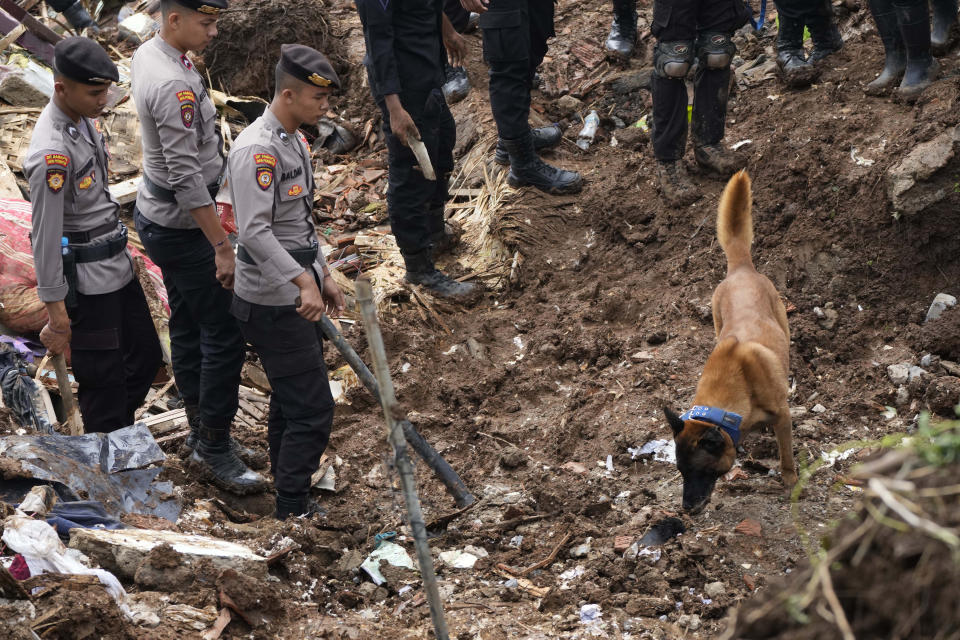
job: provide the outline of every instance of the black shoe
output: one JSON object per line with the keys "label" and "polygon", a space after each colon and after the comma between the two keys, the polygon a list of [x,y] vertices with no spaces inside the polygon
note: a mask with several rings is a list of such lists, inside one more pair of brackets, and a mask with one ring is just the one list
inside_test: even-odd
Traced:
{"label": "black shoe", "polygon": [[919,5],[903,7],[899,5],[895,7],[906,52],[906,66],[901,84],[895,91],[895,97],[906,102],[914,102],[933,81],[939,69],[939,65],[933,57],[930,50],[930,20],[928,5],[924,2]]}
{"label": "black shoe", "polygon": [[722,144],[695,146],[694,154],[697,165],[726,179],[746,166],[746,158],[726,148]]}
{"label": "black shoe", "polygon": [[[199,441],[200,423],[199,409],[194,405],[185,405],[185,410],[190,428],[190,432],[177,451],[177,455],[182,459],[188,459],[196,448]],[[231,449],[244,463],[254,469],[262,469],[266,467],[269,461],[268,457],[264,452],[260,452],[244,446],[231,436],[229,440]]]}
{"label": "black shoe", "polygon": [[637,40],[637,15],[635,2],[625,1],[614,2],[614,16],[610,32],[604,46],[608,51],[624,58],[629,58],[632,54]]}
{"label": "black shoe", "polygon": [[508,176],[508,182],[513,188],[530,185],[550,194],[568,194],[577,193],[582,189],[583,181],[579,173],[557,168],[542,161],[535,151],[532,133],[527,133],[524,137],[512,140],[502,139],[501,141],[510,158],[510,170]]}
{"label": "black shoe", "polygon": [[813,64],[842,49],[844,43],[836,23],[831,0],[816,0],[819,9],[816,14],[808,19],[808,26],[814,46],[808,61]]}
{"label": "black shoe", "polygon": [[260,492],[267,489],[268,483],[263,476],[247,467],[230,446],[229,428],[212,428],[201,425],[200,438],[188,461],[195,466],[217,486],[232,493],[243,495]]}
{"label": "black shoe", "polygon": [[469,93],[471,89],[471,83],[464,67],[453,67],[447,64],[445,70],[445,75],[446,79],[442,88],[443,94],[448,104],[453,104],[465,98]]}
{"label": "black shoe", "polygon": [[321,518],[326,516],[327,510],[321,506],[308,495],[294,497],[286,496],[282,496],[278,493],[276,500],[276,507],[275,518],[282,521],[290,517],[310,517],[318,514]]}
{"label": "black shoe", "polygon": [[[553,124],[548,126],[531,129],[531,134],[533,138],[535,151],[538,151],[555,147],[559,144],[562,138],[562,132],[559,124]],[[498,139],[498,143],[495,152],[494,161],[498,164],[505,166],[510,165],[510,159],[501,139]]]}
{"label": "black shoe", "polygon": [[447,275],[436,269],[429,249],[413,253],[408,253],[401,251],[406,267],[405,280],[411,284],[423,286],[435,296],[452,301],[467,304],[475,302],[480,290],[476,284],[458,282]]}
{"label": "black shoe", "polygon": [[77,1],[62,11],[61,13],[67,20],[78,32],[83,29],[87,29],[92,34],[98,34],[100,30],[98,25],[93,19],[80,0]]}
{"label": "black shoe", "polygon": [[958,7],[958,0],[930,0],[932,13],[931,52],[938,57],[946,54],[951,44],[952,28],[957,23]]}
{"label": "black shoe", "polygon": [[802,48],[798,49],[779,50],[777,57],[777,64],[785,84],[792,88],[802,88],[810,86],[817,78],[819,74],[818,70],[804,57],[804,52]]}
{"label": "black shoe", "polygon": [[865,86],[864,91],[869,95],[883,95],[889,92],[901,78],[906,67],[906,53],[903,38],[895,10],[889,0],[870,0],[869,7],[885,50],[885,65],[879,76]]}

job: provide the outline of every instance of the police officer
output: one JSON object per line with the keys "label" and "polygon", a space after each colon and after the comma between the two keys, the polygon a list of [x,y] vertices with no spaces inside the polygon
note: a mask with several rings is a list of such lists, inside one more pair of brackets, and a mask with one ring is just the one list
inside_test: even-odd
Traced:
{"label": "police officer", "polygon": [[[392,230],[405,262],[407,282],[423,286],[439,297],[465,302],[474,301],[477,291],[476,284],[458,282],[436,269],[433,257],[435,248],[449,245],[452,238],[444,220],[444,204],[448,198],[447,183],[454,166],[453,151],[456,135],[456,125],[442,94],[444,80],[445,46],[457,65],[464,54],[467,46],[442,12],[442,0],[355,0],[363,27],[366,49],[365,62],[372,94],[383,115],[383,125],[389,157],[389,182],[387,197]],[[428,151],[436,176],[435,181],[425,179],[407,142],[412,138],[421,139]]]}
{"label": "police officer", "polygon": [[272,387],[268,426],[270,459],[277,492],[276,515],[278,519],[305,514],[314,509],[309,500],[310,481],[329,440],[335,405],[329,387],[318,321],[325,309],[339,314],[344,308],[344,297],[330,275],[325,260],[318,253],[318,240],[312,218],[314,175],[309,148],[298,126],[316,123],[328,109],[328,95],[341,84],[326,57],[308,46],[283,44],[278,65],[273,100],[263,115],[241,133],[230,152],[229,179],[239,237],[233,311],[247,340],[256,349]]}
{"label": "police officer", "polygon": [[184,454],[193,449],[190,460],[223,489],[240,494],[266,489],[266,479],[249,469],[238,456],[240,448],[228,434],[238,406],[238,390],[245,346],[237,323],[229,312],[235,265],[234,253],[216,213],[214,200],[225,164],[215,107],[187,51],[201,51],[216,34],[217,15],[226,5],[225,0],[161,0],[162,23],[158,34],[139,48],[132,59],[132,90],[140,119],[143,150],[143,176],[134,213],[138,233],[150,257],[161,268],[171,307],[170,332],[174,372],[192,430]]}
{"label": "police officer", "polygon": [[480,13],[480,26],[483,32],[484,57],[489,66],[489,87],[491,107],[498,128],[499,138],[495,159],[499,164],[510,164],[508,183],[515,187],[530,185],[551,194],[566,194],[580,192],[583,180],[579,173],[560,169],[541,161],[537,151],[558,145],[562,136],[559,128],[554,126],[533,129],[529,126],[530,94],[535,74],[547,51],[547,40],[554,35],[554,0],[460,0],[465,9]]}
{"label": "police officer", "polygon": [[610,32],[605,44],[607,50],[624,58],[628,58],[632,55],[637,39],[637,19],[636,0],[613,0],[614,16]]}
{"label": "police officer", "polygon": [[135,276],[131,256],[126,249],[127,231],[118,218],[120,206],[110,193],[108,179],[108,154],[97,118],[106,106],[108,89],[118,78],[118,70],[102,47],[88,38],[70,37],[58,42],[54,50],[54,95],[39,117],[34,130],[24,168],[30,184],[32,204],[32,244],[40,299],[46,304],[49,320],[39,336],[52,355],[71,349],[74,375],[79,385],[79,406],[87,432],[108,432],[134,423],[134,411],[141,405],[160,366],[162,354],[144,294]]}
{"label": "police officer", "polygon": [[[817,78],[817,71],[813,64],[842,49],[843,43],[833,12],[831,0],[775,0],[778,14],[777,62],[785,83],[790,87],[797,88],[808,86]],[[813,45],[813,50],[808,58],[804,49],[804,31],[805,27],[809,30]]]}
{"label": "police officer", "polygon": [[750,19],[751,13],[741,0],[654,0],[652,33],[657,40],[654,52],[654,72],[651,79],[653,110],[652,146],[657,161],[659,185],[664,198],[673,206],[689,205],[700,196],[686,174],[682,160],[685,153],[688,128],[688,97],[685,78],[696,60],[692,117],[695,159],[700,168],[726,177],[744,166],[744,160],[725,148],[723,144],[732,59],[737,50],[732,40],[733,32]]}

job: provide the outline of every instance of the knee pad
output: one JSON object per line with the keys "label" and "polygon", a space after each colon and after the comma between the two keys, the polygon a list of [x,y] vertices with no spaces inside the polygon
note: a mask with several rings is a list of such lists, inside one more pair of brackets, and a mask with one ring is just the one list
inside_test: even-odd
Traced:
{"label": "knee pad", "polygon": [[703,68],[714,69],[725,69],[729,67],[737,50],[736,46],[728,33],[703,33],[697,41],[697,56]]}
{"label": "knee pad", "polygon": [[661,78],[681,79],[685,78],[693,62],[694,56],[694,43],[687,41],[659,41],[654,51],[654,71]]}

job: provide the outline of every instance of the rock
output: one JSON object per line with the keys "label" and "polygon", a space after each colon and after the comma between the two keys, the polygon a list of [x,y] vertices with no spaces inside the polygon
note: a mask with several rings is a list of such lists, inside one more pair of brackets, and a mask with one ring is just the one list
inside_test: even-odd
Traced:
{"label": "rock", "polygon": [[202,536],[181,534],[169,531],[133,529],[107,530],[73,528],[68,546],[79,550],[99,562],[100,566],[122,578],[135,579],[137,571],[154,549],[166,543],[178,554],[188,568],[203,560],[209,560],[216,567],[225,569],[232,568],[243,573],[262,578],[266,576],[267,570],[266,559],[240,544]]}
{"label": "rock", "polygon": [[353,189],[346,195],[346,201],[348,206],[353,212],[358,213],[362,211],[369,203],[367,195],[358,189]]}
{"label": "rock", "polygon": [[756,581],[755,577],[749,574],[744,574],[743,577],[744,582],[750,591],[754,591],[756,587]]}
{"label": "rock", "polygon": [[650,133],[641,128],[631,126],[625,128],[616,130],[614,134],[618,146],[627,150],[639,151],[650,139]]}
{"label": "rock", "polygon": [[910,366],[908,370],[908,382],[912,381],[917,378],[923,377],[925,375],[930,375],[923,368],[916,366]]}
{"label": "rock", "polygon": [[802,406],[790,407],[790,412],[791,418],[796,419],[807,415],[808,411],[806,407]]}
{"label": "rock", "polygon": [[146,590],[170,592],[186,591],[194,580],[193,571],[180,554],[175,551],[170,545],[165,543],[153,548],[147,555],[135,572],[134,581]]}
{"label": "rock", "polygon": [[920,362],[920,366],[927,370],[935,370],[940,366],[941,360],[939,356],[932,354],[927,354],[922,357]]}
{"label": "rock", "polygon": [[560,468],[569,472],[577,474],[584,474],[588,472],[587,468],[582,464],[574,461],[570,461],[563,464]]}
{"label": "rock", "polygon": [[671,599],[665,599],[661,597],[647,596],[634,596],[628,600],[624,608],[625,612],[629,615],[634,616],[640,616],[650,618],[667,613],[673,609],[674,605]]}
{"label": "rock", "polygon": [[931,412],[946,417],[956,417],[955,408],[960,402],[960,378],[953,376],[943,376],[933,380],[927,387],[924,399]]}
{"label": "rock", "polygon": [[486,348],[474,338],[471,337],[467,339],[466,343],[468,351],[474,359],[482,361],[487,359]]}
{"label": "rock", "polygon": [[727,590],[725,585],[722,581],[718,581],[706,584],[704,590],[707,596],[715,600],[719,599],[725,595]]}
{"label": "rock", "polygon": [[702,622],[699,615],[695,614],[682,614],[676,623],[681,627],[689,629],[691,631],[696,631],[700,629],[702,625]]}
{"label": "rock", "polygon": [[813,406],[811,410],[814,413],[820,414],[825,412],[827,411],[826,407],[819,403]]}
{"label": "rock", "polygon": [[762,528],[760,523],[752,519],[745,519],[736,526],[735,532],[745,535],[761,538],[762,536]]}
{"label": "rock", "polygon": [[439,553],[439,559],[448,566],[455,569],[472,569],[479,558],[473,554],[463,551],[455,550]]}
{"label": "rock", "polygon": [[570,549],[569,554],[570,558],[579,558],[587,556],[590,552],[592,548],[591,546],[592,538],[588,537],[585,542]]}
{"label": "rock", "polygon": [[651,76],[653,71],[653,67],[646,67],[637,72],[621,76],[610,82],[610,87],[613,92],[621,95],[630,93],[640,89],[649,89]]}
{"label": "rock", "polygon": [[887,373],[888,377],[892,383],[899,386],[909,382],[910,376],[910,365],[905,363],[900,363],[887,366]]}
{"label": "rock", "polygon": [[823,316],[818,319],[818,323],[824,330],[833,330],[838,320],[838,312],[831,308],[824,308],[822,311]]}
{"label": "rock", "polygon": [[515,469],[524,465],[527,463],[527,456],[519,449],[515,447],[510,447],[501,453],[499,462],[502,467],[506,469]]}
{"label": "rock", "polygon": [[53,84],[51,75],[49,79],[49,86],[45,78],[34,71],[17,69],[13,71],[3,73],[0,77],[0,98],[13,105],[24,107],[43,107],[50,99]]}
{"label": "rock", "polygon": [[952,180],[934,180],[935,176],[943,170],[945,174],[950,172],[955,156],[954,145],[960,136],[960,126],[945,131],[933,139],[918,145],[897,163],[887,170],[886,177],[887,195],[894,212],[908,215],[917,213],[947,197]]}
{"label": "rock", "polygon": [[580,111],[583,107],[582,101],[571,95],[564,95],[556,101],[555,105],[561,117],[568,117]]}
{"label": "rock", "polygon": [[815,420],[805,420],[798,425],[797,428],[798,431],[811,435],[816,433],[819,428],[819,423]]}
{"label": "rock", "polygon": [[367,598],[371,597],[376,590],[379,589],[377,585],[371,582],[364,582],[359,585],[358,590],[360,595]]}
{"label": "rock", "polygon": [[905,385],[901,385],[897,388],[895,403],[896,401],[897,406],[904,406],[908,404],[910,400],[910,393]]}
{"label": "rock", "polygon": [[621,535],[614,538],[614,552],[620,554],[624,553],[633,543],[636,537],[629,535]]}
{"label": "rock", "polygon": [[956,306],[957,302],[957,298],[951,295],[943,293],[939,293],[935,297],[928,310],[925,321],[930,321],[938,318],[949,308]]}
{"label": "rock", "polygon": [[631,359],[637,361],[652,360],[655,358],[650,352],[646,351],[639,351],[631,355]]}
{"label": "rock", "polygon": [[646,337],[646,341],[649,345],[654,346],[661,344],[666,342],[668,338],[668,334],[663,331],[658,331],[650,334]]}
{"label": "rock", "polygon": [[473,555],[479,558],[485,558],[489,556],[489,552],[485,548],[472,545],[467,545],[464,547],[464,551]]}

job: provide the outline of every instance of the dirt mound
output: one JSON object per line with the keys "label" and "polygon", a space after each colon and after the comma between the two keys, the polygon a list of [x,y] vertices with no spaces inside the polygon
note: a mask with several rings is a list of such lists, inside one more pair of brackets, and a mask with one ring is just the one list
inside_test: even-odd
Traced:
{"label": "dirt mound", "polygon": [[951,311],[943,314],[940,318],[924,324],[917,334],[916,346],[918,350],[926,351],[938,355],[943,358],[954,361],[960,360],[960,312]]}
{"label": "dirt mound", "polygon": [[221,16],[218,22],[219,35],[205,51],[204,58],[212,79],[231,95],[258,95],[267,99],[272,94],[275,67],[282,44],[293,43],[308,45],[326,54],[342,78],[348,67],[342,54],[339,38],[333,37],[326,17],[327,7],[323,2],[281,2],[277,0],[242,0],[233,4]]}
{"label": "dirt mound", "polygon": [[960,423],[954,423],[952,429],[937,433],[933,428],[921,426],[921,436],[933,436],[933,441],[924,443],[916,454],[898,449],[866,465],[856,476],[867,481],[864,500],[852,516],[843,520],[812,567],[794,574],[759,597],[749,601],[732,615],[734,623],[723,636],[724,640],[760,638],[789,638],[793,640],[835,637],[918,639],[923,638],[956,638],[960,632],[960,615],[953,595],[960,586],[957,558],[960,540],[955,533],[960,522],[960,501],[956,493],[960,470],[955,463],[960,443]]}

